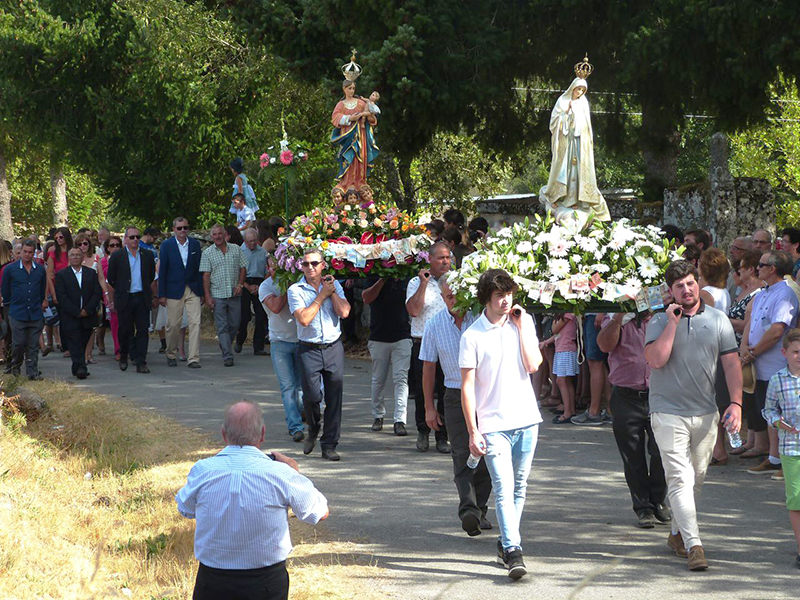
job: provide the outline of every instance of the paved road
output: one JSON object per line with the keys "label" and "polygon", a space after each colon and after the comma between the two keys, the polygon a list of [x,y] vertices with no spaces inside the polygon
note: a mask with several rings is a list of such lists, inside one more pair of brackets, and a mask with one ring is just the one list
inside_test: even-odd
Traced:
{"label": "paved road", "polygon": [[513,584],[494,562],[496,536],[488,534],[469,539],[459,528],[450,456],[415,451],[415,436],[396,438],[389,427],[381,433],[372,433],[369,405],[370,365],[367,361],[347,360],[340,463],[321,461],[318,450],[307,458],[287,435],[277,383],[269,357],[255,357],[246,347],[233,368],[223,368],[215,343],[202,343],[202,369],[168,368],[163,355],[150,354],[150,375],[119,371],[112,356],[100,357],[86,382],[78,382],[69,376],[69,360],[52,354],[39,363],[45,375],[74,381],[76,385],[129,400],[217,436],[224,407],[235,399],[248,398],[261,402],[266,417],[268,446],[297,456],[302,469],[329,498],[332,514],[326,525],[345,538],[358,541],[359,550],[389,571],[388,589],[398,598],[440,598],[457,599],[535,597],[539,600],[566,598],[585,576],[596,571],[598,575],[577,597],[583,599],[618,598],[671,599],[680,593],[686,598],[796,598],[800,573],[794,566],[794,544],[784,503],[783,485],[763,476],[746,475],[740,459],[725,467],[711,469],[701,502],[701,532],[712,568],[706,573],[688,573],[685,562],[666,550],[667,527],[647,531],[637,529],[610,426],[584,428],[543,425],[532,471],[522,529],[529,576]]}

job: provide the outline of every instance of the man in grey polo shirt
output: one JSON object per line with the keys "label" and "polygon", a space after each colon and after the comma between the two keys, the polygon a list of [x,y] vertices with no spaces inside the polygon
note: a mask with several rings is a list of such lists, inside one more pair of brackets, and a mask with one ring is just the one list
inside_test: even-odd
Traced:
{"label": "man in grey polo shirt", "polygon": [[301,265],[304,276],[287,290],[289,310],[297,322],[300,358],[303,372],[303,402],[309,431],[302,452],[309,455],[313,450],[321,428],[320,405],[322,398],[322,383],[324,383],[325,411],[320,442],[323,458],[332,461],[341,460],[336,448],[340,437],[343,385],[344,352],[341,340],[340,320],[349,316],[350,305],[345,298],[342,286],[330,275],[322,276],[327,266],[320,250],[311,248],[305,250]]}
{"label": "man in grey polo shirt", "polygon": [[734,333],[729,320],[723,312],[707,306],[700,300],[697,269],[689,262],[681,260],[670,264],[665,273],[674,301],[665,312],[655,315],[648,324],[645,342],[645,357],[651,368],[649,397],[652,427],[662,458],[673,516],[672,530],[667,543],[680,557],[688,556],[688,569],[705,570],[708,566],[700,539],[694,496],[701,488],[716,440],[719,415],[715,399],[715,379],[718,360],[722,365],[730,394],[730,404],[723,417],[731,430],[738,430],[741,420],[742,384],[741,368]]}

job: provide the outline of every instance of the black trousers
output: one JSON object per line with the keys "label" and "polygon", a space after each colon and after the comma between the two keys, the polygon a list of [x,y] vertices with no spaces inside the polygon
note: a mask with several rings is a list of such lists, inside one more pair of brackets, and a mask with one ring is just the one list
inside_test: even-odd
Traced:
{"label": "black trousers", "polygon": [[72,375],[76,376],[79,370],[87,371],[87,365],[85,359],[85,350],[93,331],[91,328],[82,328],[78,322],[62,314],[61,319],[61,340],[63,344],[69,352],[72,363]]}
{"label": "black trousers", "polygon": [[289,577],[284,560],[271,566],[257,569],[237,570],[215,569],[204,565],[200,562],[193,594],[193,600],[287,600],[289,589]]}
{"label": "black trousers", "polygon": [[[306,344],[301,341],[299,345],[299,356],[303,372],[302,382],[303,394],[303,404],[310,437],[316,438],[322,428],[320,443],[322,449],[335,449],[340,439],[343,387],[344,350],[341,340],[326,348],[317,348]],[[323,397],[322,386],[324,382],[324,424],[321,418],[320,405]]]}
{"label": "black trousers", "polygon": [[470,469],[466,464],[470,455],[469,446],[469,436],[462,408],[461,389],[445,388],[444,399],[444,415],[451,446],[451,455],[453,463],[454,481],[459,497],[458,515],[461,520],[471,513],[479,517],[486,514],[488,501],[492,489],[491,478],[485,461],[482,457],[476,469]]}
{"label": "black trousers", "polygon": [[[255,321],[255,325],[253,337],[253,347],[254,351],[264,350],[266,341],[267,323],[267,316],[264,309],[258,299],[258,294],[253,294],[243,287],[241,297],[241,317],[239,329],[236,339],[236,344],[242,347],[247,338],[247,328],[252,317]],[[249,284],[257,284],[261,282],[256,279],[247,278],[246,282]]]}
{"label": "black trousers", "polygon": [[613,414],[613,431],[623,463],[625,477],[630,491],[634,510],[638,514],[645,510],[653,510],[656,504],[664,502],[667,492],[667,485],[659,450],[650,424],[648,391],[641,392],[627,388],[613,386],[610,403]]}
{"label": "black trousers", "polygon": [[[415,403],[415,419],[418,432],[427,433],[431,431],[426,422],[422,378],[423,361],[419,359],[421,340],[413,337],[411,361],[409,371],[409,388],[414,397]],[[436,377],[434,389],[437,410],[444,423],[444,398],[445,392],[443,371],[437,362],[436,369]],[[448,440],[448,435],[446,423],[435,435],[435,440]]]}
{"label": "black trousers", "polygon": [[748,428],[755,432],[762,432],[766,431],[768,426],[766,421],[763,417],[762,412],[765,406],[767,392],[769,381],[761,380],[756,380],[754,392],[752,401],[743,397],[744,409],[745,407]]}
{"label": "black trousers", "polygon": [[119,323],[118,330],[118,336],[121,359],[130,359],[135,365],[146,364],[146,359],[148,344],[148,333],[151,309],[143,293],[130,294],[125,310],[119,311],[118,318]]}

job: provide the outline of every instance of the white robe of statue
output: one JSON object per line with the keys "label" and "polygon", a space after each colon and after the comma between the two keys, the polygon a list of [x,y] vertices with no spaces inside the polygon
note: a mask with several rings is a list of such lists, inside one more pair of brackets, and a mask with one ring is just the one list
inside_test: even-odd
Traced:
{"label": "white robe of statue", "polygon": [[[540,189],[540,202],[552,212],[557,222],[574,224],[580,228],[587,222],[591,212],[596,220],[611,221],[607,205],[597,186],[595,170],[592,129],[589,104],[585,96],[587,82],[583,79],[576,77],[565,92],[560,96],[552,111],[550,121],[552,161],[548,184]],[[575,88],[583,88],[578,98],[573,98]]]}

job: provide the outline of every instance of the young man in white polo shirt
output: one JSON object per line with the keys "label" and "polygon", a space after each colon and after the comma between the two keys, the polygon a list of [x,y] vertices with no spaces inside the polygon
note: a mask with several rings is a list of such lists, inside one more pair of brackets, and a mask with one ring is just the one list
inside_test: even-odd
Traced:
{"label": "young man in white polo shirt", "polygon": [[482,314],[463,335],[460,342],[459,363],[462,376],[462,406],[470,438],[470,453],[476,456],[485,455],[496,500],[496,512],[501,535],[498,545],[498,560],[507,566],[509,578],[518,579],[526,574],[521,545],[520,524],[528,478],[538,437],[538,425],[542,420],[529,375],[537,370],[542,361],[533,320],[513,299],[518,284],[502,269],[490,269],[481,276],[477,288],[478,301],[486,307]]}

